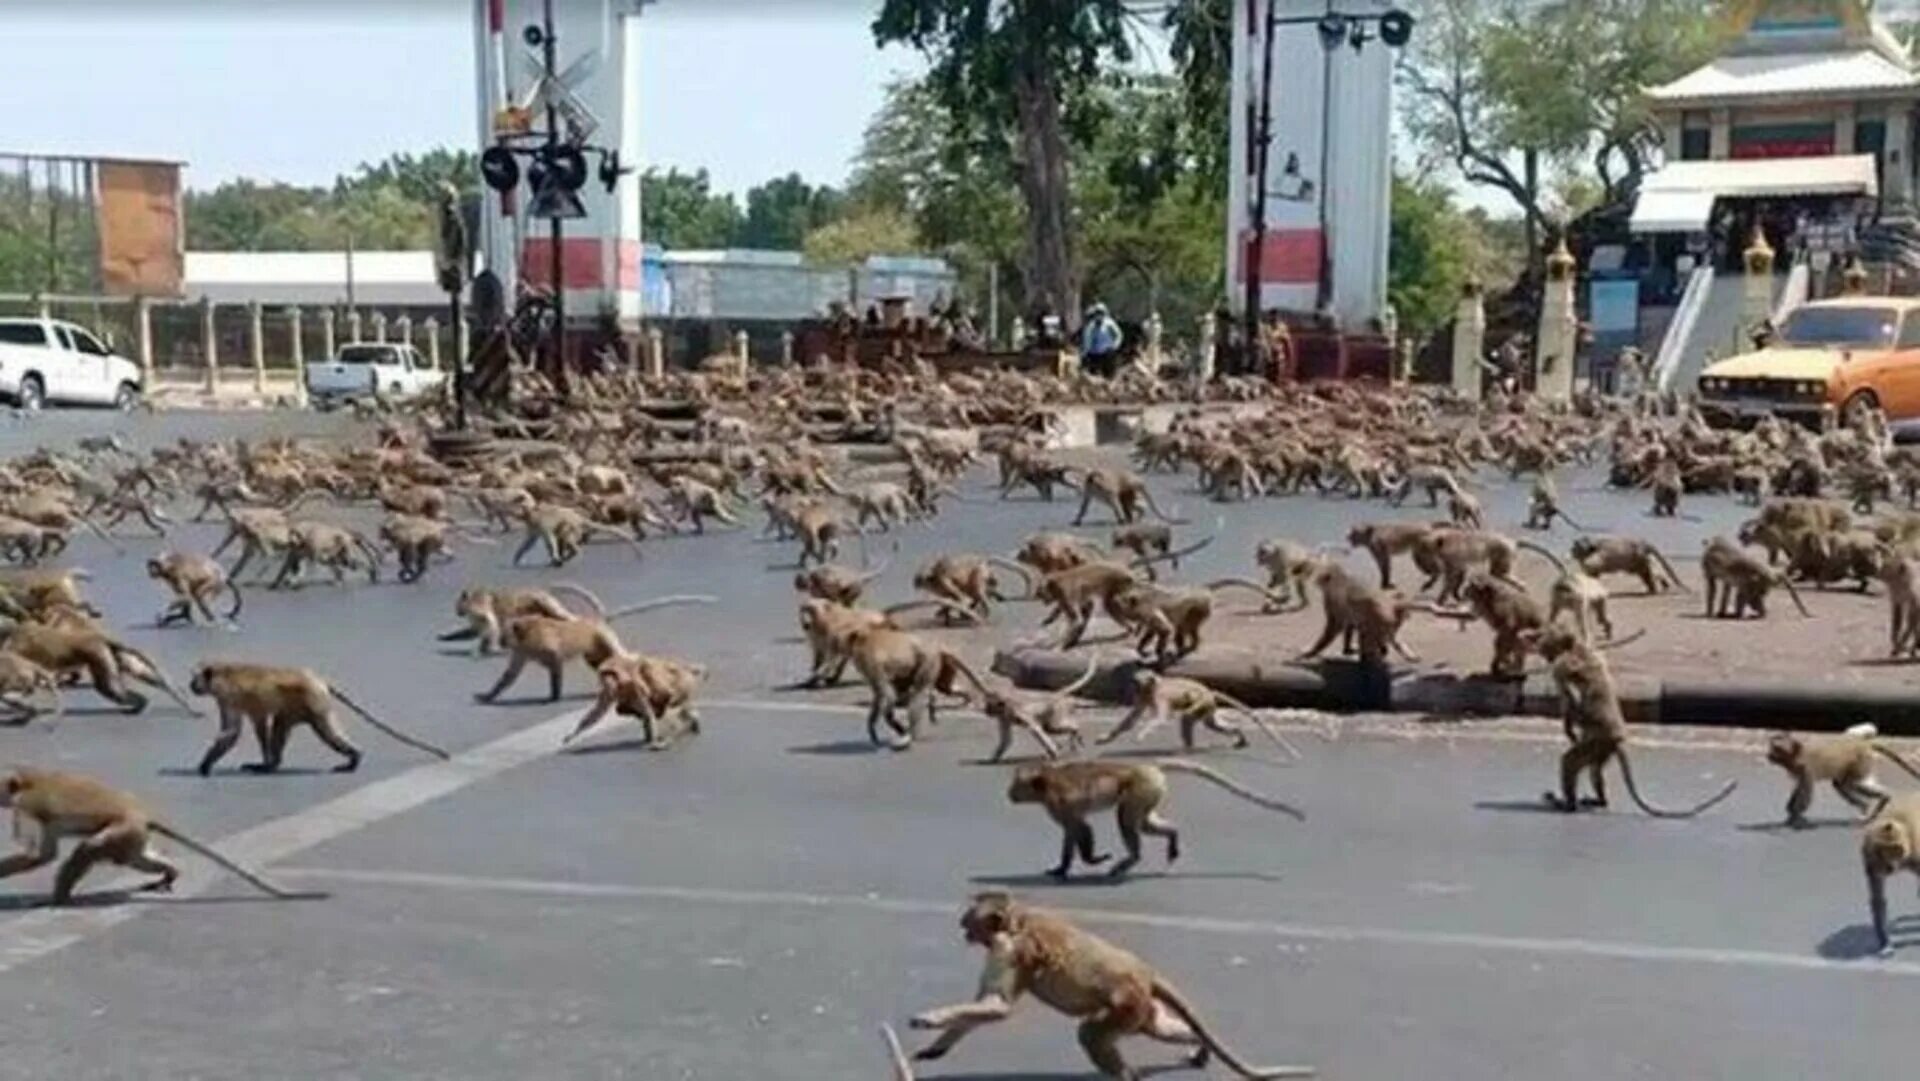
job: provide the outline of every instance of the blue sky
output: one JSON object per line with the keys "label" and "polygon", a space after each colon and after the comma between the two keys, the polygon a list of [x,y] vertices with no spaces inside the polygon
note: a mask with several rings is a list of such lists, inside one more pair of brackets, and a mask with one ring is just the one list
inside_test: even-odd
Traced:
{"label": "blue sky", "polygon": [[[471,25],[467,0],[147,0],[5,0],[0,5],[0,33],[5,35],[7,123],[0,150],[167,157],[188,160],[187,183],[199,189],[239,175],[317,184],[392,151],[468,142],[473,138]],[[874,49],[868,27],[874,5],[866,0],[662,0],[644,14],[642,124],[649,164],[708,167],[720,188],[738,192],[774,175],[796,170],[815,181],[841,181],[888,80],[919,66],[911,51]]]}

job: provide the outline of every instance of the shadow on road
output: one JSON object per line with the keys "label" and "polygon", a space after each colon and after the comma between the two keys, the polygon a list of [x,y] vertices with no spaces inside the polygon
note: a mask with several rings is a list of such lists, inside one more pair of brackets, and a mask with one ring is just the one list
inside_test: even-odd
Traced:
{"label": "shadow on road", "polygon": [[868,755],[888,751],[887,747],[874,745],[868,739],[834,741],[789,747],[787,753],[791,754],[836,757]]}
{"label": "shadow on road", "polygon": [[[1870,924],[1854,924],[1836,931],[1820,942],[1816,951],[1825,959],[1842,961],[1871,959],[1878,957],[1878,941]],[[1915,926],[1920,917],[1904,916],[1891,921],[1893,944],[1896,950],[1920,945],[1920,927]]]}
{"label": "shadow on road", "polygon": [[[1500,800],[1478,801],[1473,805],[1476,810],[1483,810],[1514,813],[1530,813],[1563,816],[1567,813],[1539,798],[1528,800]],[[1585,813],[1591,814],[1604,809],[1588,808]]]}
{"label": "shadow on road", "polygon": [[1780,820],[1738,824],[1735,828],[1748,832],[1775,834],[1791,834],[1807,830],[1816,830],[1860,826],[1863,820],[1848,818],[1808,818],[1804,826],[1797,829]]}
{"label": "shadow on road", "polygon": [[1056,878],[1043,872],[1027,874],[969,876],[969,882],[980,886],[1022,890],[1055,887],[1066,888],[1116,886],[1135,881],[1236,881],[1278,884],[1284,881],[1282,876],[1270,873],[1246,871],[1202,872],[1136,871],[1116,879],[1098,871],[1076,875],[1065,879]]}
{"label": "shadow on road", "polygon": [[[241,765],[214,770],[208,779],[236,779],[243,778],[267,780],[277,777],[302,777],[328,775],[336,771],[315,767],[282,767],[271,773],[245,769]],[[160,776],[196,778],[200,776],[197,769],[189,767],[164,767],[155,772]]]}

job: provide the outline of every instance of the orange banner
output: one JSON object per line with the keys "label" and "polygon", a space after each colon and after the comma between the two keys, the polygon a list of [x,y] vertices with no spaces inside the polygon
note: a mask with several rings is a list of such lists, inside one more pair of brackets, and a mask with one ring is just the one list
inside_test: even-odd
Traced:
{"label": "orange banner", "polygon": [[98,221],[102,284],[108,294],[177,297],[183,293],[184,243],[180,206],[180,173],[178,165],[163,163],[102,162],[97,165]]}

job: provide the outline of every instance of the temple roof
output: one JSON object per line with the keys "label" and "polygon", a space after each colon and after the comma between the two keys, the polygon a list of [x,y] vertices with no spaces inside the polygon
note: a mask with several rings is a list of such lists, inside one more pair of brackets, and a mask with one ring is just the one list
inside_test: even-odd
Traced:
{"label": "temple roof", "polygon": [[1819,52],[1729,54],[1667,84],[1647,91],[1653,102],[1669,105],[1764,98],[1899,94],[1904,91],[1920,92],[1920,74],[1871,47]]}

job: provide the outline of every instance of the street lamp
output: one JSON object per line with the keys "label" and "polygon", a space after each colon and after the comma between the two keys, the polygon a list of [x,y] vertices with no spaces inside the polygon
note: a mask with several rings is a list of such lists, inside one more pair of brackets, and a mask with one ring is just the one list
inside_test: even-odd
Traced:
{"label": "street lamp", "polygon": [[[1269,159],[1272,140],[1272,112],[1274,39],[1280,26],[1315,25],[1324,50],[1330,55],[1344,43],[1358,52],[1369,41],[1378,40],[1392,48],[1404,47],[1411,39],[1416,19],[1400,8],[1376,13],[1343,13],[1330,10],[1323,15],[1281,17],[1278,13],[1279,0],[1267,0],[1260,91],[1260,106],[1254,150],[1254,182],[1251,213],[1252,239],[1244,254],[1243,346],[1250,358],[1259,330],[1262,259],[1265,245]],[[1320,302],[1324,305],[1329,290],[1325,206],[1328,117],[1331,110],[1330,93],[1323,92],[1322,104],[1321,175],[1317,189],[1321,202]],[[1290,153],[1283,178],[1293,178],[1280,196],[1289,201],[1309,202],[1316,196],[1316,183],[1301,176],[1297,153]],[[1330,85],[1330,66],[1324,81]]]}

